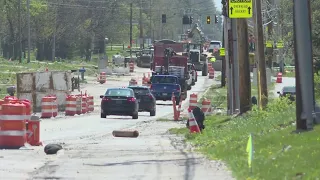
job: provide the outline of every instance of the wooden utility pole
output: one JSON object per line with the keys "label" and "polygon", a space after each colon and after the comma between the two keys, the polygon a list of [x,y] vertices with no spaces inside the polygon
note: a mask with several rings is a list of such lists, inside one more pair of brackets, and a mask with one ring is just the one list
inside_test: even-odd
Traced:
{"label": "wooden utility pole", "polygon": [[139,27],[140,31],[140,35],[139,37],[140,45],[140,49],[143,49],[144,47],[144,42],[143,31],[142,12],[142,0],[140,0],[140,4],[139,15],[139,23],[140,29]]}
{"label": "wooden utility pole", "polygon": [[130,3],[130,61],[132,58],[132,27],[133,13],[132,7],[133,5],[134,4]]}
{"label": "wooden utility pole", "polygon": [[22,28],[21,21],[21,0],[19,0],[19,4],[18,9],[19,13],[18,11],[19,23],[19,52],[18,50],[19,54],[18,56],[19,60],[19,63],[23,62],[22,61],[22,33],[21,28],[22,30],[21,26]]}
{"label": "wooden utility pole", "polygon": [[[222,65],[221,80],[221,87],[225,87],[226,83],[226,60],[225,56],[222,56]],[[225,36],[226,36],[224,28],[224,24],[223,23],[223,28],[222,33],[223,31],[222,45],[224,49],[225,47],[225,51],[226,51],[225,44],[226,44],[225,40]]]}
{"label": "wooden utility pole", "polygon": [[[268,65],[269,68],[272,69],[273,55],[273,49],[274,43],[272,38],[273,30],[273,19],[271,18],[267,18],[269,19],[268,22],[269,24],[267,26],[267,41],[272,41],[272,47],[267,47],[267,51]],[[273,8],[274,2],[274,0],[268,0],[268,4],[271,4],[271,8]]]}
{"label": "wooden utility pole", "polygon": [[295,54],[296,86],[296,118],[297,130],[309,130],[313,129],[313,126],[315,115],[314,84],[313,70],[312,63],[313,65],[312,48],[311,25],[311,15],[310,0],[302,1],[298,0],[294,0],[294,13],[293,17],[294,25],[294,50]]}
{"label": "wooden utility pole", "polygon": [[239,87],[240,101],[240,113],[244,113],[251,109],[251,85],[250,70],[249,55],[248,34],[248,29],[247,20],[245,19],[237,19],[237,44],[238,53],[239,69],[241,69],[241,71],[239,71],[239,81],[240,89]]}
{"label": "wooden utility pole", "polygon": [[27,62],[30,63],[31,59],[30,60],[31,56],[31,30],[30,15],[30,0],[27,0],[27,16],[28,32],[28,51]]}
{"label": "wooden utility pole", "polygon": [[267,84],[266,73],[265,56],[264,49],[263,28],[262,20],[261,7],[261,0],[256,0],[255,2],[255,6],[256,12],[254,16],[255,20],[255,37],[257,40],[257,50],[255,54],[255,56],[257,60],[256,62],[258,62],[257,75],[258,81],[257,79],[258,91],[258,95],[259,107],[262,108],[266,107],[268,100],[268,93]]}

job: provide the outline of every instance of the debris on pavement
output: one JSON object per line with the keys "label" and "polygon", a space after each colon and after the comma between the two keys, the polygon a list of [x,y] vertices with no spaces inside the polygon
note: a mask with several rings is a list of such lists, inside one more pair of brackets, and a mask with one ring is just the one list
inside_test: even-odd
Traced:
{"label": "debris on pavement", "polygon": [[128,131],[122,131],[116,130],[112,132],[113,136],[116,137],[128,137],[137,138],[139,136],[139,132],[135,130],[134,131],[130,131],[126,130]]}
{"label": "debris on pavement", "polygon": [[57,154],[58,151],[63,149],[61,145],[57,144],[49,144],[44,147],[44,152],[48,155]]}

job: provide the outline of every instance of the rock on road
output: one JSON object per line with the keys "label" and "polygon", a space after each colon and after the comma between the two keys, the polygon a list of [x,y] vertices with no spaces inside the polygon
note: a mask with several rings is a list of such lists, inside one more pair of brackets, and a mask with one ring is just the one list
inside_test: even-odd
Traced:
{"label": "rock on road", "polygon": [[[155,179],[160,180],[176,180],[229,179],[233,179],[230,173],[220,161],[208,161],[200,155],[192,152],[192,148],[188,145],[182,143],[182,139],[174,135],[167,134],[168,129],[174,127],[181,127],[182,125],[176,122],[165,122],[155,121],[159,118],[165,116],[172,116],[172,106],[170,102],[158,101],[156,117],[150,117],[148,113],[139,113],[139,119],[134,121],[131,117],[119,116],[108,116],[107,119],[101,119],[99,106],[95,106],[95,112],[89,114],[72,117],[64,117],[53,119],[45,119],[41,121],[41,139],[45,144],[52,143],[62,143],[64,150],[59,151],[57,155],[46,156],[43,151],[43,147],[30,147],[24,150],[4,150],[0,151],[0,179],[70,179],[97,179],[106,180],[110,179],[125,180],[151,180]],[[119,87],[128,85],[128,78],[120,79],[117,81],[109,81],[104,85],[97,84],[85,86],[84,90],[93,95],[96,100],[94,104],[99,105],[99,95],[104,93],[107,87]],[[116,138],[112,136],[112,130],[131,129],[138,130],[140,134],[139,138]],[[214,81],[207,78],[199,76],[196,84],[188,94],[193,93],[201,93],[211,85]],[[187,98],[183,106],[186,107]]]}

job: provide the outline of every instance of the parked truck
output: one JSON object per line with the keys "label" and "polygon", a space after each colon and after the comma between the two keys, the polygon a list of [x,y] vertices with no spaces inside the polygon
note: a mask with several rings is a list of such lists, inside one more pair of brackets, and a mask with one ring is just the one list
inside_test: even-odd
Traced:
{"label": "parked truck", "polygon": [[137,52],[137,66],[140,67],[145,67],[149,68],[153,58],[153,50],[151,49],[145,49],[141,50],[138,54]]}
{"label": "parked truck", "polygon": [[[188,57],[186,56],[176,54],[184,51],[183,43],[179,43],[171,40],[163,39],[165,40],[160,40],[155,42],[153,46],[154,46],[154,56],[153,61],[150,68],[153,72],[152,74],[153,76],[160,75],[172,75],[177,77],[179,82],[181,94],[182,99],[185,99],[187,95],[188,85],[188,81],[193,80],[188,71]],[[180,97],[176,97],[177,98],[181,99]],[[151,83],[152,85],[152,80]]]}

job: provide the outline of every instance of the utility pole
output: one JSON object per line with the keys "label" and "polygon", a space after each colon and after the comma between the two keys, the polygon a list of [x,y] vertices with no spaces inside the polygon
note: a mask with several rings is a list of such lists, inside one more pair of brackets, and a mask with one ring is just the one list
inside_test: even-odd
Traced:
{"label": "utility pole", "polygon": [[233,90],[234,105],[234,109],[235,113],[238,113],[239,112],[241,108],[240,97],[240,76],[239,69],[240,69],[239,62],[240,64],[239,55],[239,49],[241,52],[241,49],[239,47],[240,42],[238,37],[242,35],[243,34],[238,34],[239,32],[238,27],[238,23],[236,19],[231,19],[232,38],[233,40],[232,48],[233,56],[233,65],[232,63],[233,69]]}
{"label": "utility pole", "polygon": [[[222,56],[222,65],[221,80],[221,87],[225,87],[226,83],[226,57],[224,56]],[[226,47],[225,36],[226,36],[225,29],[226,18],[225,18],[223,23],[222,30],[223,34],[222,43],[223,48],[226,50],[225,45]]]}
{"label": "utility pole", "polygon": [[152,35],[152,0],[148,1],[150,2],[149,7],[149,15],[150,19],[149,24],[149,37],[151,40],[152,43],[153,39],[151,39]]}
{"label": "utility pole", "polygon": [[233,40],[231,23],[231,19],[226,19],[228,20],[227,22],[228,40],[228,55],[229,53],[228,59],[228,63],[229,67],[227,68],[228,70],[228,92],[229,90],[228,97],[228,105],[229,113],[231,116],[234,112],[235,103],[234,102],[234,86],[233,69],[233,55],[234,57],[233,50],[233,44],[234,44]]}
{"label": "utility pole", "polygon": [[232,52],[230,48],[230,44],[231,46],[229,39],[230,39],[229,34],[232,34],[230,33],[229,22],[229,17],[228,19],[225,15],[224,20],[224,37],[226,53],[225,54],[226,67],[227,85],[227,105],[228,115],[234,114],[233,113],[233,98],[232,87],[232,74],[231,69],[230,56],[232,56]]}
{"label": "utility pole", "polygon": [[132,25],[133,13],[133,9],[132,8],[133,4],[131,2],[130,5],[130,61],[132,58]]}
{"label": "utility pole", "polygon": [[258,98],[258,104],[261,109],[265,107],[267,107],[266,106],[268,102],[268,92],[267,87],[266,70],[265,59],[264,46],[263,31],[262,16],[261,9],[262,3],[261,5],[261,0],[256,0],[255,2],[255,6],[256,12],[254,15],[255,20],[254,22],[255,32],[255,36],[257,44],[257,50],[255,54],[258,64],[257,72]]}
{"label": "utility pole", "polygon": [[19,63],[22,63],[22,35],[21,28],[22,30],[21,25],[21,0],[19,0],[18,12],[19,22],[19,57],[18,55],[19,59]]}
{"label": "utility pole", "polygon": [[139,27],[140,31],[140,35],[139,39],[140,43],[140,49],[143,49],[144,47],[144,42],[143,33],[143,29],[142,14],[142,0],[140,0],[140,4],[139,15],[139,23],[140,29]]}
{"label": "utility pole", "polygon": [[27,0],[27,16],[28,32],[28,57],[27,62],[30,63],[30,59],[31,43],[31,32],[30,17],[30,0]]}
{"label": "utility pole", "polygon": [[239,82],[240,86],[239,90],[239,94],[241,94],[240,99],[240,113],[244,113],[250,110],[251,108],[251,86],[250,69],[249,56],[248,35],[248,29],[247,20],[245,19],[237,19],[237,41],[238,51],[237,49],[239,68],[241,70],[239,73]]}
{"label": "utility pole", "polygon": [[57,15],[57,9],[55,6],[54,11],[55,11],[54,28],[53,39],[52,54],[52,61],[55,61],[56,47],[56,29]]}
{"label": "utility pole", "polygon": [[315,116],[315,111],[314,88],[313,69],[312,44],[311,29],[310,0],[303,1],[299,0],[294,0],[294,17],[293,15],[294,27],[295,59],[296,63],[295,67],[296,71],[296,108],[297,130],[309,130],[313,129],[313,124]]}
{"label": "utility pole", "polygon": [[[272,41],[272,47],[267,47],[267,51],[268,65],[269,68],[272,69],[273,53],[273,49],[274,43],[272,38],[273,30],[273,20],[270,16],[268,19],[269,19],[269,24],[267,26],[267,41]],[[271,8],[273,8],[274,2],[274,0],[268,0],[268,4],[272,5],[271,6]]]}

